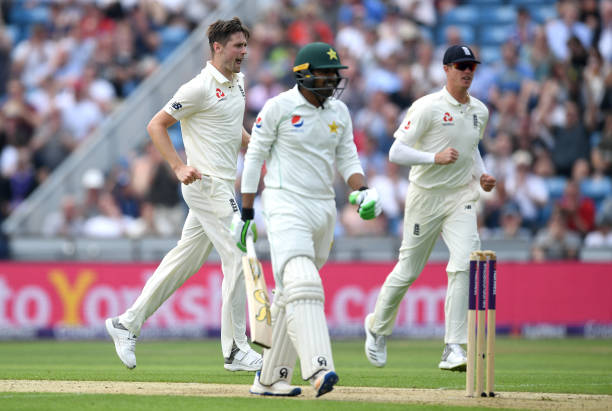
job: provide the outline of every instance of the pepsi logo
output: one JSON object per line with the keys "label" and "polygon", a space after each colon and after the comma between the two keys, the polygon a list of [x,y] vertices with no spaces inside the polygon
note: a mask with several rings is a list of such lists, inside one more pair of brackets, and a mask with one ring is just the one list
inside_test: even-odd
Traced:
{"label": "pepsi logo", "polygon": [[304,123],[303,119],[299,115],[295,115],[291,117],[291,122],[293,126],[293,127],[297,128],[301,127]]}
{"label": "pepsi logo", "polygon": [[259,117],[256,119],[255,126],[257,128],[261,128],[262,124],[262,119],[263,118]]}

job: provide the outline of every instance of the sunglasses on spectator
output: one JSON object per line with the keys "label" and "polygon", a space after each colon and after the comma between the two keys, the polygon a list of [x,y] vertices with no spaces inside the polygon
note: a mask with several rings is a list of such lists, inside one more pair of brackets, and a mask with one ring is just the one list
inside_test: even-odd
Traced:
{"label": "sunglasses on spectator", "polygon": [[451,63],[451,66],[460,71],[463,71],[468,68],[473,72],[476,68],[477,67],[477,63],[473,62],[457,62],[455,63]]}

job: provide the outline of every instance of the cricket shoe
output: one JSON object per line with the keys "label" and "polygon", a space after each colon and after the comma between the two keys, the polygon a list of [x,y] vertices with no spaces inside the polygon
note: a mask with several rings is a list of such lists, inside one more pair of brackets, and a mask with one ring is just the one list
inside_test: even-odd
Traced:
{"label": "cricket shoe", "polygon": [[136,367],[135,345],[138,337],[132,333],[120,323],[118,317],[106,319],[105,324],[108,333],[111,337],[113,339],[117,355],[128,369],[132,369]]}
{"label": "cricket shoe", "polygon": [[259,379],[260,375],[260,371],[257,371],[255,377],[254,381],[250,389],[250,393],[258,395],[273,396],[296,396],[301,394],[301,388],[299,387],[293,386],[283,380],[279,380],[271,385],[263,385]]}
{"label": "cricket shoe", "polygon": [[439,368],[443,370],[458,371],[466,371],[467,359],[466,354],[463,348],[458,344],[446,344],[441,360],[439,364]]}
{"label": "cricket shoe", "polygon": [[316,393],[316,398],[322,395],[332,391],[335,385],[339,380],[338,375],[333,371],[321,370],[310,380],[314,388]]}
{"label": "cricket shoe", "polygon": [[377,367],[381,367],[385,366],[387,359],[386,340],[386,336],[381,335],[377,335],[370,331],[369,324],[374,315],[372,312],[366,316],[364,323],[364,328],[366,336],[365,347],[365,354],[371,364]]}
{"label": "cricket shoe", "polygon": [[257,371],[261,369],[263,363],[261,355],[252,349],[249,349],[249,351],[243,351],[235,347],[229,358],[225,359],[224,368],[229,371]]}

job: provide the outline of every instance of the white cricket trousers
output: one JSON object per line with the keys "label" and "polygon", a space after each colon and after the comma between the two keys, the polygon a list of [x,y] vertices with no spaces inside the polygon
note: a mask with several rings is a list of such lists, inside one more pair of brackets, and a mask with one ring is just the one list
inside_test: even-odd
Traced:
{"label": "white cricket trousers", "polygon": [[223,275],[222,292],[221,343],[224,358],[229,358],[234,341],[243,352],[249,350],[246,334],[246,315],[245,311],[246,293],[241,264],[241,252],[236,246],[229,231],[229,227],[234,213],[239,211],[234,196],[234,182],[204,175],[201,179],[189,185],[181,185],[183,196],[190,209],[183,228],[181,238],[176,246],[167,253],[153,274],[146,283],[140,295],[129,309],[119,317],[120,323],[137,336],[143,324],[158,308],[166,300],[189,278],[201,268],[214,246],[221,258]]}
{"label": "white cricket trousers", "polygon": [[280,380],[290,383],[297,358],[300,359],[302,378],[306,380],[311,378],[321,370],[334,370],[331,346],[324,310],[324,292],[320,275],[318,271],[328,258],[335,228],[336,210],[334,199],[311,199],[283,190],[265,188],[263,195],[263,200],[274,274],[276,291],[272,307],[273,339],[272,348],[264,350],[264,359],[260,377],[262,384],[270,385]]}
{"label": "white cricket trousers", "polygon": [[449,250],[450,256],[446,269],[448,280],[445,304],[445,343],[456,343],[463,344],[467,342],[467,308],[469,257],[471,252],[480,248],[480,241],[477,230],[476,203],[479,194],[475,187],[470,185],[454,189],[423,189],[413,183],[409,186],[405,206],[403,239],[399,252],[399,260],[392,271],[387,277],[381,289],[376,303],[373,324],[369,324],[374,333],[382,335],[390,335],[394,326],[399,306],[408,288],[418,277],[423,269],[440,234]]}
{"label": "white cricket trousers", "polygon": [[283,285],[282,275],[286,263],[292,258],[298,256],[304,256],[309,258],[314,262],[317,269],[321,268],[328,259],[333,240],[337,210],[336,212],[335,199],[309,199],[297,194],[284,190],[267,188],[263,191],[262,196],[272,263],[276,286]]}

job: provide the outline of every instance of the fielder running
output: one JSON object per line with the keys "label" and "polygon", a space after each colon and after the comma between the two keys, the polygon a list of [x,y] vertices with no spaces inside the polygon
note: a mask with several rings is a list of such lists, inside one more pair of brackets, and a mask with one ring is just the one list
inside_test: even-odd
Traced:
{"label": "fielder running", "polygon": [[446,85],[441,91],[422,97],[412,104],[395,135],[396,140],[390,149],[389,160],[401,165],[411,166],[409,187],[405,205],[403,241],[401,245],[398,262],[386,279],[377,298],[374,312],[366,316],[364,325],[366,334],[365,350],[367,358],[374,366],[381,367],[387,362],[386,337],[391,334],[400,303],[408,288],[419,276],[440,233],[450,252],[450,258],[446,268],[448,280],[445,308],[445,346],[439,368],[445,370],[465,370],[467,359],[461,344],[467,343],[467,306],[469,257],[471,252],[481,247],[477,230],[476,203],[479,195],[477,183],[487,192],[494,188],[496,180],[486,172],[477,146],[483,135],[489,116],[486,106],[468,93],[478,61],[468,46],[452,46],[446,50],[443,60],[447,80]]}
{"label": "fielder running", "polygon": [[351,118],[345,104],[333,97],[343,89],[339,70],[348,67],[342,65],[336,50],[328,44],[318,42],[306,45],[298,52],[293,69],[297,84],[294,88],[280,94],[267,102],[257,117],[246,156],[242,180],[242,219],[235,221],[231,228],[240,247],[244,247],[245,232],[252,226],[254,197],[257,189],[263,162],[266,161],[265,189],[262,194],[276,288],[276,292],[272,306],[273,338],[272,348],[264,350],[264,359],[261,372],[257,372],[250,393],[262,395],[291,396],[300,394],[302,389],[290,385],[296,360],[299,355],[302,377],[310,382],[318,396],[331,391],[339,379],[335,371],[329,335],[324,310],[324,293],[319,271],[328,258],[333,238],[336,216],[336,209],[333,182],[335,171],[334,165],[353,191],[348,199],[359,206],[358,211],[363,219],[372,219],[381,213],[381,207],[376,190],[367,188],[353,139]]}
{"label": "fielder running", "polygon": [[[238,18],[226,21],[218,20],[207,29],[212,58],[200,74],[180,87],[170,101],[151,120],[147,129],[156,147],[170,165],[181,183],[182,192],[189,209],[180,241],[164,258],[132,306],[121,316],[106,320],[106,328],[113,339],[119,359],[130,369],[136,367],[135,344],[143,324],[167,298],[202,266],[214,246],[221,258],[224,277],[222,284],[221,344],[226,369],[232,371],[255,371],[261,368],[261,356],[250,348],[247,342],[245,305],[246,294],[241,265],[241,255],[227,229],[234,214],[239,212],[235,199],[234,185],[237,169],[237,156],[241,146],[246,146],[250,137],[242,126],[245,103],[244,80],[239,68],[246,54],[249,31]],[[166,129],[179,120],[187,158],[187,164],[183,163],[172,144]]]}

